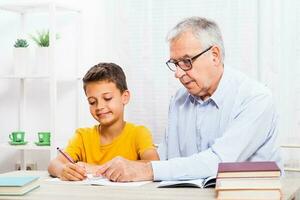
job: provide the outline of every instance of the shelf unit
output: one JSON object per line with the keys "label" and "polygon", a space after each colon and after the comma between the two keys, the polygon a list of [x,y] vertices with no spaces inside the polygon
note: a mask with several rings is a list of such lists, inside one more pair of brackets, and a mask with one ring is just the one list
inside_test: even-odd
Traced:
{"label": "shelf unit", "polygon": [[[30,75],[26,76],[8,75],[0,75],[0,79],[17,79],[20,83],[20,88],[19,92],[20,96],[19,100],[18,129],[23,131],[25,126],[24,122],[26,101],[25,95],[27,91],[26,84],[26,80],[46,80],[49,82],[50,112],[50,122],[51,142],[51,146],[47,148],[47,147],[34,146],[34,144],[29,144],[22,146],[13,146],[5,144],[0,145],[1,148],[12,148],[21,150],[21,169],[26,169],[25,150],[50,150],[50,158],[56,157],[56,137],[57,95],[57,81],[68,81],[73,80],[77,82],[76,97],[76,106],[75,110],[76,114],[76,124],[78,124],[78,99],[79,93],[78,88],[79,81],[81,77],[77,76],[58,76],[55,65],[56,37],[56,24],[57,12],[70,12],[78,14],[78,23],[76,23],[78,32],[77,35],[79,42],[82,36],[81,31],[81,13],[80,9],[70,7],[60,3],[48,2],[41,2],[23,3],[18,3],[0,4],[0,11],[2,10],[15,13],[20,15],[21,29],[20,36],[24,35],[25,32],[26,16],[35,13],[43,13],[48,14],[49,20],[49,33],[50,37],[49,42],[49,74],[45,75]],[[76,52],[76,72],[77,74],[81,62],[80,58],[81,52],[81,46],[78,46]]]}
{"label": "shelf unit", "polygon": [[26,160],[26,156],[25,152],[28,150],[37,150],[42,151],[40,150],[47,151],[51,151],[51,147],[49,146],[37,146],[33,143],[29,143],[25,145],[21,145],[11,146],[11,145],[7,143],[2,143],[4,144],[0,144],[0,148],[2,149],[6,148],[7,149],[12,148],[16,149],[20,151],[20,169],[22,170],[26,170],[26,164],[27,164]]}

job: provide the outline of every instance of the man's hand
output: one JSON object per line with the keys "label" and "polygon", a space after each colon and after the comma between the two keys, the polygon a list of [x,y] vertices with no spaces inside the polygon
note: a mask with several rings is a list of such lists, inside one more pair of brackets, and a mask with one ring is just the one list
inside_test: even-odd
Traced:
{"label": "man's hand", "polygon": [[84,166],[83,165],[79,163],[80,164],[74,164],[69,162],[65,164],[64,163],[63,168],[59,177],[61,180],[78,181],[85,179],[87,173]]}
{"label": "man's hand", "polygon": [[153,172],[152,167],[150,162],[144,163],[145,162],[131,161],[127,160],[121,157],[117,157],[99,167],[97,172],[96,173],[97,176],[103,176],[107,178],[112,181],[119,182],[139,181],[152,180],[153,180]]}
{"label": "man's hand", "polygon": [[77,162],[76,164],[84,168],[85,169],[87,174],[96,174],[96,172],[98,169],[100,165],[91,164],[84,162]]}

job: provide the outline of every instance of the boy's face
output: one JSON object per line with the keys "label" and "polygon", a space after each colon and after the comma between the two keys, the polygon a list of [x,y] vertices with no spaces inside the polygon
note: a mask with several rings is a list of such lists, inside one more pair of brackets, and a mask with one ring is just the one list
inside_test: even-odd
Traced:
{"label": "boy's face", "polygon": [[95,119],[103,126],[108,126],[113,124],[119,120],[123,120],[124,105],[128,103],[130,95],[128,90],[124,91],[122,95],[121,91],[117,88],[115,83],[106,81],[99,81],[95,82],[91,82],[86,85],[86,96],[90,106],[90,112]]}

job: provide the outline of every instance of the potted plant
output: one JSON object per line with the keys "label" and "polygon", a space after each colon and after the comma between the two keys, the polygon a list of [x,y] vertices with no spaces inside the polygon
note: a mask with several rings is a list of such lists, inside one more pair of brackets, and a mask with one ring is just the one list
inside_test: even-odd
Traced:
{"label": "potted plant", "polygon": [[[35,51],[35,66],[32,70],[32,73],[36,74],[40,74],[44,75],[49,73],[49,43],[50,35],[49,30],[44,30],[40,31],[37,31],[36,35],[30,35],[31,38],[37,45],[38,46]],[[56,39],[58,39],[58,35],[56,35]]]}
{"label": "potted plant", "polygon": [[49,47],[49,30],[46,31],[44,30],[42,31],[37,31],[37,35],[36,36],[32,35],[31,36],[32,40],[36,42],[36,44],[40,47]]}
{"label": "potted plant", "polygon": [[25,39],[17,39],[17,40],[14,45],[15,48],[25,48],[29,46],[29,45]]}
{"label": "potted plant", "polygon": [[17,75],[23,76],[26,75],[30,60],[30,53],[29,48],[27,48],[29,45],[25,39],[17,39],[15,42],[14,46],[13,57],[13,66],[14,74]]}

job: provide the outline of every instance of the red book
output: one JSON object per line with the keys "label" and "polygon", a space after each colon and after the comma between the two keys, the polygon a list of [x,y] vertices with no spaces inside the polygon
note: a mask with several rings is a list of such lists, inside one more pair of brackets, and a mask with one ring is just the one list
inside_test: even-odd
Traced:
{"label": "red book", "polygon": [[280,170],[276,163],[272,161],[266,161],[262,162],[235,162],[219,163],[218,172],[217,178],[225,178],[244,177],[279,177],[280,175]]}

